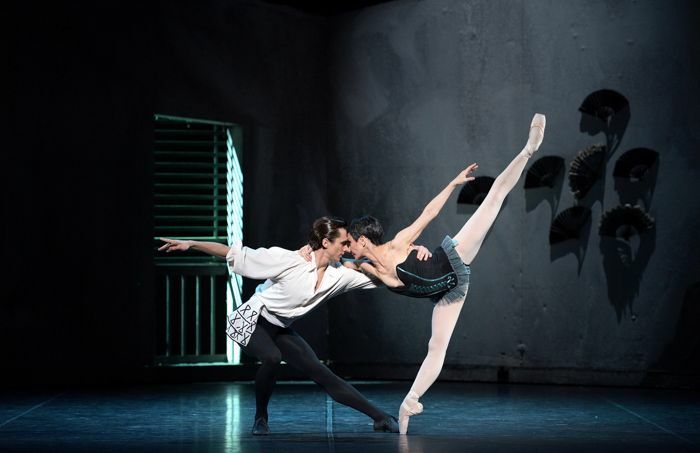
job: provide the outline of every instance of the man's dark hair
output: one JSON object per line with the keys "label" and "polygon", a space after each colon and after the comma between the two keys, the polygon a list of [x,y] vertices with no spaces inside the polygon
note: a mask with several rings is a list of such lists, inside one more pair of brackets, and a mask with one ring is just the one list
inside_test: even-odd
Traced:
{"label": "man's dark hair", "polygon": [[348,229],[348,233],[356,240],[358,240],[360,236],[364,236],[374,244],[379,246],[382,242],[382,239],[384,232],[382,225],[376,218],[367,215],[352,220]]}
{"label": "man's dark hair", "polygon": [[325,216],[315,220],[309,233],[309,244],[314,251],[322,248],[322,242],[324,238],[332,241],[339,236],[339,229],[343,228],[347,228],[347,222],[342,219]]}

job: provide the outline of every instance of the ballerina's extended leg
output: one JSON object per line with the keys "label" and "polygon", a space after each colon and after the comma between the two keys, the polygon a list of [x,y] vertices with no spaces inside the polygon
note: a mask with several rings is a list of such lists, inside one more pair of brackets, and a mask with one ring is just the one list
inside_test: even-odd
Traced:
{"label": "ballerina's extended leg", "polygon": [[546,121],[543,114],[535,114],[531,124],[528,141],[523,149],[510,163],[506,168],[495,180],[485,199],[454,238],[458,243],[456,249],[464,263],[471,264],[478,252],[487,234],[494,222],[506,197],[518,182],[529,159],[542,143]]}

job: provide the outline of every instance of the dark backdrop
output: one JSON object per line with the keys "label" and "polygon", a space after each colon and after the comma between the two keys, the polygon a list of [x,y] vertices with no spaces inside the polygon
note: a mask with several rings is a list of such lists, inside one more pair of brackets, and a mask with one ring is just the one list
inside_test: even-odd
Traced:
{"label": "dark backdrop", "polygon": [[[152,183],[153,113],[236,122],[244,127],[244,227],[246,243],[251,246],[276,245],[293,248],[303,245],[311,220],[329,211],[325,200],[328,116],[327,29],[325,21],[288,8],[249,2],[189,2],[121,3],[117,6],[101,6],[85,2],[60,5],[12,4],[8,15],[9,45],[6,141],[3,147],[2,210],[2,303],[0,307],[0,328],[4,350],[3,367],[38,377],[45,374],[102,378],[128,374],[153,361],[154,330],[152,244]],[[324,308],[300,323],[300,328],[322,357],[326,356],[326,318]],[[247,282],[245,290],[248,295],[255,283]]]}
{"label": "dark backdrop", "polygon": [[[0,304],[0,337],[4,352],[3,368],[36,381],[63,376],[89,380],[134,376],[153,359],[154,332],[152,246],[152,115],[156,113],[239,123],[244,127],[244,233],[248,246],[299,246],[312,219],[328,213],[350,217],[369,211],[385,219],[390,233],[409,222],[465,161],[479,160],[483,174],[494,176],[521,147],[534,109],[548,113],[548,134],[540,155],[561,155],[568,167],[579,150],[607,137],[583,130],[578,106],[591,91],[610,87],[628,96],[632,112],[615,158],[630,148],[644,146],[660,152],[659,178],[647,209],[657,221],[653,254],[632,277],[604,260],[610,249],[599,240],[596,226],[603,212],[621,202],[611,173],[614,157],[592,198],[582,202],[592,210],[593,228],[581,248],[551,250],[547,238],[553,216],[576,203],[563,180],[555,193],[528,194],[520,184],[507,203],[474,268],[474,281],[447,359],[446,377],[467,379],[631,384],[658,383],[648,375],[693,377],[698,373],[698,320],[697,197],[699,108],[696,22],[699,14],[693,2],[577,2],[392,2],[331,17],[307,14],[292,8],[245,1],[123,3],[114,6],[10,4],[4,16],[8,48],[2,175],[2,300]],[[378,290],[342,296],[295,325],[323,358],[332,359],[345,374],[366,377],[411,377],[424,354],[429,334],[430,305]],[[433,247],[445,233],[453,233],[470,212],[453,201],[421,240]]]}

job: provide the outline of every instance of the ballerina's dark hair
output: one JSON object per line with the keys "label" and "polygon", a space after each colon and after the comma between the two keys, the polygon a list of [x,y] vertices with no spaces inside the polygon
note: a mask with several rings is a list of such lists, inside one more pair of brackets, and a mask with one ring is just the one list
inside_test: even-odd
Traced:
{"label": "ballerina's dark hair", "polygon": [[337,238],[340,234],[338,230],[342,228],[347,229],[347,222],[342,219],[325,216],[315,220],[309,233],[309,244],[314,251],[322,248],[322,242],[324,238],[332,241]]}
{"label": "ballerina's dark hair", "polygon": [[358,240],[360,236],[364,236],[374,244],[379,246],[382,242],[382,239],[384,232],[382,225],[376,218],[368,215],[352,220],[348,229],[348,233],[356,240]]}

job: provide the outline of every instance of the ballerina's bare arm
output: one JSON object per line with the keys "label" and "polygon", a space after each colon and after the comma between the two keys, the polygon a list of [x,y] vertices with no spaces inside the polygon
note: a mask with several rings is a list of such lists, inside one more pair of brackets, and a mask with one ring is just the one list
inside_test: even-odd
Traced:
{"label": "ballerina's bare arm", "polygon": [[369,262],[360,262],[359,265],[359,270],[367,275],[375,278],[380,280],[381,282],[381,279],[375,266],[373,265]]}
{"label": "ballerina's bare arm", "polygon": [[409,226],[398,233],[391,242],[393,247],[402,249],[406,248],[417,239],[430,222],[436,217],[441,210],[455,188],[476,178],[467,176],[478,168],[478,164],[474,163],[459,173],[435,198],[428,203],[419,217]]}
{"label": "ballerina's bare arm", "polygon": [[[376,268],[369,260],[343,260],[343,265],[354,270],[360,271],[373,277],[380,278]],[[421,245],[415,245],[411,244],[410,251],[417,250],[417,259],[420,261],[426,261],[432,257],[432,253],[425,247]]]}
{"label": "ballerina's bare arm", "polygon": [[[432,257],[432,254],[425,246],[410,244],[409,251],[417,250],[417,259],[421,261],[425,261]],[[310,245],[307,244],[296,251],[305,261],[310,262],[311,260],[311,254],[313,250]],[[356,270],[361,270],[360,264],[368,261],[359,260],[341,259],[343,266]]]}

